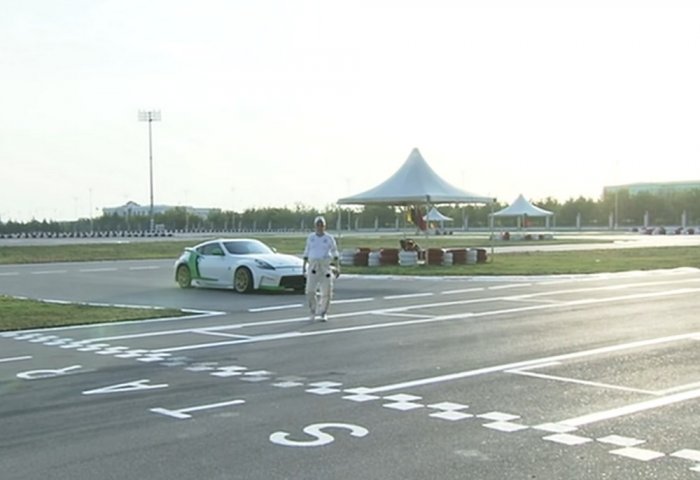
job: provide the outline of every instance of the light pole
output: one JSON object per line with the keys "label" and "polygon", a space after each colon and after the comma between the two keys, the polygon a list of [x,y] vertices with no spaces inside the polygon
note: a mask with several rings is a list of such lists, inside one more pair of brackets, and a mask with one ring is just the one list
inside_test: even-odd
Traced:
{"label": "light pole", "polygon": [[151,110],[145,111],[141,110],[138,114],[139,121],[148,121],[149,153],[149,167],[150,189],[150,232],[154,233],[154,205],[153,182],[153,166],[152,143],[152,129],[151,125],[153,121],[161,121],[161,114],[159,110]]}

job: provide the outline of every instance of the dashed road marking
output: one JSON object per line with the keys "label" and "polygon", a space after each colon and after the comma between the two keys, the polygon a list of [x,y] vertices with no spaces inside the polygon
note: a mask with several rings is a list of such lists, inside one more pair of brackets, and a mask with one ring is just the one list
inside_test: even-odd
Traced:
{"label": "dashed road marking", "polygon": [[637,460],[644,461],[648,461],[660,458],[665,456],[665,454],[660,452],[634,447],[624,447],[624,448],[613,450],[608,453],[618,455]]}

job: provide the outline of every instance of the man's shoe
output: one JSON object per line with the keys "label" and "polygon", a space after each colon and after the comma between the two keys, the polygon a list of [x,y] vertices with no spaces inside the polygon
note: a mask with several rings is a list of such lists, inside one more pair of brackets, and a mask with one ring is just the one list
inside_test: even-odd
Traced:
{"label": "man's shoe", "polygon": [[321,314],[320,320],[323,322],[327,322],[327,315],[325,312]]}
{"label": "man's shoe", "polygon": [[315,321],[315,316],[316,318],[315,312],[312,311],[309,316],[309,320],[312,322]]}

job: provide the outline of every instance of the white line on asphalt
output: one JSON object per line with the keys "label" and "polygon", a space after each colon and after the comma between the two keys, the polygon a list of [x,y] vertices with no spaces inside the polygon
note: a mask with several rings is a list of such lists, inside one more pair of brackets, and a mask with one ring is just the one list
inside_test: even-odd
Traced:
{"label": "white line on asphalt", "polygon": [[30,356],[23,356],[21,357],[14,357],[4,358],[0,359],[0,363],[16,361],[27,360],[33,358]]}
{"label": "white line on asphalt", "polygon": [[643,282],[596,287],[580,288],[541,292],[529,294],[516,295],[509,298],[515,300],[520,299],[554,295],[589,292],[596,291],[604,291],[621,290],[631,288],[654,286],[661,286],[679,284],[686,284],[689,282],[700,282],[700,278],[696,278],[692,279],[676,280],[671,281]]}
{"label": "white line on asphalt", "polygon": [[616,352],[620,351],[685,340],[699,333],[697,332],[690,333],[633,342],[615,345],[548,357],[488,367],[421,379],[414,380],[388,385],[365,389],[367,394],[372,394],[416,387],[457,380],[480,375],[515,369],[520,369],[547,362],[555,362]]}
{"label": "white line on asphalt", "polygon": [[[309,332],[290,332],[282,334],[267,336],[259,336],[246,340],[189,345],[155,350],[153,352],[172,352],[210,348],[246,343],[254,343],[264,341],[342,333],[354,332],[384,328],[394,328],[415,325],[493,316],[505,314],[520,313],[527,311],[535,311],[574,306],[610,303],[620,301],[632,300],[700,292],[700,289],[681,289],[664,292],[647,293],[600,299],[585,299],[553,304],[536,305],[474,313],[469,312],[435,317],[424,319],[410,320],[379,324],[373,324]],[[396,309],[377,310],[366,312],[366,314],[405,310],[407,308]],[[518,364],[509,365],[503,369],[515,368],[530,364],[528,363],[522,365]],[[351,314],[340,314],[330,317],[331,319],[343,316],[347,316]],[[558,360],[557,356],[546,360]]]}
{"label": "white line on asphalt", "polygon": [[429,315],[413,314],[397,312],[388,312],[378,311],[373,313],[374,315],[381,316],[397,317],[414,318],[434,318],[434,316]]}
{"label": "white line on asphalt", "polygon": [[615,418],[651,409],[657,408],[700,397],[700,389],[689,391],[659,398],[612,409],[565,420],[557,423],[577,427]]}
{"label": "white line on asphalt", "polygon": [[34,271],[30,272],[30,274],[35,275],[54,274],[62,274],[67,273],[67,270],[44,270],[42,271]]}
{"label": "white line on asphalt", "polygon": [[251,336],[243,335],[230,334],[221,332],[217,332],[211,331],[207,329],[196,329],[191,332],[194,333],[205,335],[217,336],[233,338],[246,339],[252,338]]}
{"label": "white line on asphalt", "polygon": [[398,295],[394,295],[382,297],[386,300],[403,299],[411,298],[426,297],[435,295],[431,292],[424,292],[420,293],[404,294]]}
{"label": "white line on asphalt", "polygon": [[494,286],[488,287],[488,290],[499,290],[510,289],[515,288],[528,287],[532,286],[532,283],[523,283],[521,284],[510,284]]}
{"label": "white line on asphalt", "polygon": [[188,419],[192,417],[187,413],[198,411],[234,405],[244,404],[245,400],[232,400],[234,401],[223,402],[214,404],[204,405],[182,409],[177,410],[173,410],[162,408],[154,408],[150,409],[151,412],[163,414],[178,419]]}
{"label": "white line on asphalt", "polygon": [[110,272],[119,270],[115,268],[93,268],[89,269],[80,269],[79,272],[84,273]]}
{"label": "white line on asphalt", "polygon": [[343,300],[336,300],[332,301],[332,305],[345,304],[360,303],[364,303],[374,301],[375,299],[371,297],[366,298],[347,299]]}
{"label": "white line on asphalt", "polygon": [[162,267],[156,266],[133,266],[128,268],[130,269],[128,270],[152,270],[159,269]]}
{"label": "white line on asphalt", "polygon": [[467,293],[474,292],[483,291],[486,289],[483,287],[476,287],[474,288],[473,288],[453,290],[441,292],[442,295],[456,294],[463,293]]}
{"label": "white line on asphalt", "polygon": [[[37,332],[51,332],[67,330],[102,328],[109,326],[143,324],[162,322],[190,320],[223,315],[226,313],[213,311],[211,312],[198,312],[193,315],[174,317],[168,317],[139,320],[138,322],[130,321],[111,322],[82,325],[78,325],[57,327],[36,329],[23,330],[22,333]],[[138,334],[136,335],[126,335],[121,338],[131,338],[151,335],[147,334]],[[107,338],[101,339],[96,338],[84,341],[87,343],[102,341]],[[158,331],[154,336],[161,335]],[[81,305],[87,305],[83,303],[78,303]],[[141,307],[145,309],[150,307]],[[112,337],[116,339],[121,337]]]}
{"label": "white line on asphalt", "polygon": [[[300,303],[298,304],[293,304],[281,305],[265,307],[257,307],[248,309],[248,312],[253,313],[265,312],[270,311],[276,311],[290,309],[300,308],[304,306],[304,304]],[[332,301],[332,305],[346,304],[359,303],[370,302],[374,300],[374,298],[359,298],[357,299],[336,300]]]}
{"label": "white line on asphalt", "polygon": [[15,276],[19,275],[19,272],[0,272],[0,276]]}
{"label": "white line on asphalt", "polygon": [[543,374],[530,371],[526,371],[519,369],[505,370],[504,372],[548,380],[560,381],[561,382],[578,384],[602,388],[652,395],[659,395],[657,392],[653,391],[639,389],[596,382],[583,380],[572,378]]}
{"label": "white line on asphalt", "polygon": [[555,361],[551,362],[548,362],[540,364],[535,364],[527,367],[519,368],[518,371],[529,371],[552,366],[557,366],[561,365],[561,362]]}
{"label": "white line on asphalt", "polygon": [[673,393],[687,390],[695,388],[700,386],[700,382],[694,382],[694,383],[682,385],[662,390],[656,392],[660,395],[665,395]]}
{"label": "white line on asphalt", "polygon": [[300,308],[304,305],[300,303],[298,304],[291,304],[274,306],[266,307],[252,308],[248,309],[248,312],[253,313],[282,310],[289,309]]}
{"label": "white line on asphalt", "polygon": [[[383,313],[402,312],[417,309],[463,305],[523,299],[546,295],[552,295],[566,293],[581,293],[589,291],[598,291],[607,287],[592,287],[579,289],[543,292],[526,295],[489,297],[414,305],[351,312],[332,315],[334,319],[371,315],[379,312]],[[308,323],[307,316],[274,320],[269,320],[211,327],[207,329],[211,331],[239,329],[253,327],[263,327],[293,323]],[[529,307],[521,307],[505,310],[500,310],[471,315],[471,313],[442,317],[435,317],[429,321],[447,320],[465,318],[472,316],[482,316],[550,308],[563,307],[577,304],[569,302],[563,302],[556,304],[537,305]],[[101,341],[148,337],[152,336],[181,334],[191,332],[191,328],[165,331],[100,338],[90,341]],[[196,313],[201,313],[206,316],[224,315],[224,312],[209,312],[204,311]],[[413,323],[398,322],[394,324],[381,324],[380,327],[409,325]],[[76,326],[74,327],[59,327],[49,330],[55,330],[77,328],[85,328],[89,326]],[[630,288],[646,284],[634,283],[623,285]],[[140,322],[148,322],[167,321],[172,319],[154,319]],[[376,326],[356,327],[362,329],[378,328]],[[456,290],[455,293],[459,293],[473,290]],[[188,319],[197,317],[180,317],[177,319]],[[667,282],[654,282],[661,286]],[[606,299],[592,300],[599,303]],[[680,282],[673,281],[668,283],[676,284]],[[473,291],[480,291],[485,289],[479,288]],[[591,300],[583,300],[584,303]]]}

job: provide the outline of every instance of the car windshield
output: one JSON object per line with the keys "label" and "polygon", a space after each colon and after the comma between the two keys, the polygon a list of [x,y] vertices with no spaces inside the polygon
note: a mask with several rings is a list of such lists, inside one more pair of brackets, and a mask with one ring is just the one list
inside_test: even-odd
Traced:
{"label": "car windshield", "polygon": [[228,241],[223,243],[228,252],[235,255],[258,254],[274,253],[272,249],[260,241],[254,240],[244,240],[240,241]]}

